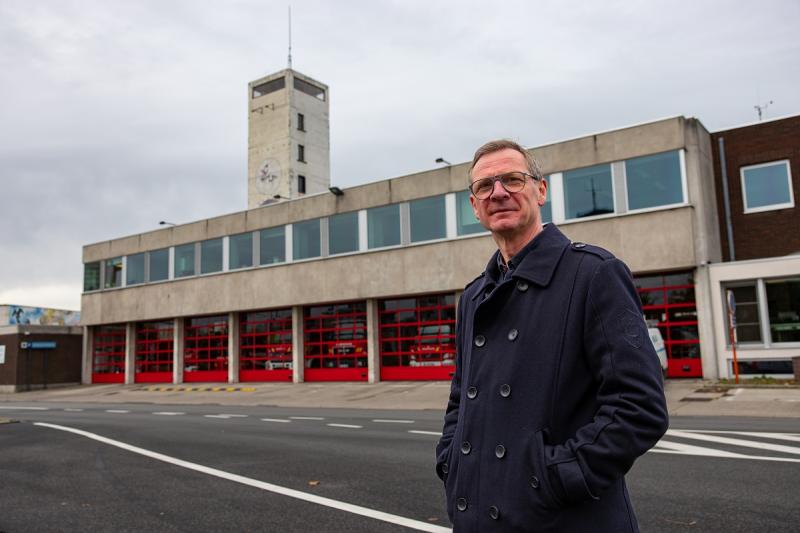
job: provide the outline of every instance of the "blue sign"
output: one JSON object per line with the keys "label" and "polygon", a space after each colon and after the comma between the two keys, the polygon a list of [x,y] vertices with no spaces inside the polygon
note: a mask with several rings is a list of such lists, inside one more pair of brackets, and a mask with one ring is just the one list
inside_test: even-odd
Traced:
{"label": "blue sign", "polygon": [[28,344],[29,349],[56,349],[56,341],[33,341]]}

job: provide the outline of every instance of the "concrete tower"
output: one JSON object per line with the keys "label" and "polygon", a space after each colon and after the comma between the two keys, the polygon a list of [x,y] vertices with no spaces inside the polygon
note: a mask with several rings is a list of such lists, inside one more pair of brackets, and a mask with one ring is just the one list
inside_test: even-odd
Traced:
{"label": "concrete tower", "polygon": [[248,156],[248,208],[254,208],[269,202],[326,191],[330,185],[329,97],[328,86],[289,68],[249,83],[248,106],[249,141]]}

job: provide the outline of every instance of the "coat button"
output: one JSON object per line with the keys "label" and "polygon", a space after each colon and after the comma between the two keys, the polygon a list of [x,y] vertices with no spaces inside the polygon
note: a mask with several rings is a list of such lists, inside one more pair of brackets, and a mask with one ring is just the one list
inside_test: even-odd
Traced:
{"label": "coat button", "polygon": [[508,384],[502,384],[500,388],[500,395],[505,398],[509,397],[511,393],[511,386]]}
{"label": "coat button", "polygon": [[456,504],[456,506],[458,510],[464,512],[467,508],[467,500],[464,498],[458,498]]}
{"label": "coat button", "polygon": [[473,386],[472,386],[467,389],[467,396],[469,399],[473,399],[477,396],[478,392],[477,388]]}
{"label": "coat button", "polygon": [[511,329],[508,333],[508,337],[509,341],[513,341],[517,338],[519,333],[517,329]]}
{"label": "coat button", "polygon": [[461,445],[461,450],[462,454],[466,455],[470,453],[471,451],[471,445],[468,441],[464,441]]}
{"label": "coat button", "polygon": [[498,459],[502,459],[505,455],[506,454],[506,450],[504,446],[502,445],[497,445],[495,449],[495,454]]}
{"label": "coat button", "polygon": [[474,342],[475,346],[480,347],[484,346],[486,342],[486,338],[482,335],[477,335],[474,340]]}
{"label": "coat button", "polygon": [[540,485],[540,482],[537,476],[532,476],[529,481],[531,487],[535,489],[538,489]]}
{"label": "coat button", "polygon": [[499,518],[499,509],[495,506],[490,506],[489,509],[489,516],[494,520],[498,520]]}
{"label": "coat button", "polygon": [[518,281],[516,287],[519,291],[524,292],[528,290],[529,286],[528,282],[523,280],[519,280],[521,281]]}
{"label": "coat button", "polygon": [[582,242],[574,242],[573,244],[573,248],[579,249],[587,247],[586,246],[586,244]]}
{"label": "coat button", "polygon": [[441,467],[441,471],[443,474],[447,474],[449,472],[449,468],[447,463],[442,463]]}

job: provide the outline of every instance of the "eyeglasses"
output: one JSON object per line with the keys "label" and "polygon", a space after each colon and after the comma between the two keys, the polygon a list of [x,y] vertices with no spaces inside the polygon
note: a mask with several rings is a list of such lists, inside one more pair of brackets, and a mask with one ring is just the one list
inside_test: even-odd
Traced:
{"label": "eyeglasses", "polygon": [[494,189],[495,182],[499,181],[504,189],[509,193],[517,193],[523,190],[528,177],[537,180],[535,176],[522,172],[510,172],[495,176],[479,179],[470,184],[469,189],[475,198],[480,200],[484,200],[490,197]]}

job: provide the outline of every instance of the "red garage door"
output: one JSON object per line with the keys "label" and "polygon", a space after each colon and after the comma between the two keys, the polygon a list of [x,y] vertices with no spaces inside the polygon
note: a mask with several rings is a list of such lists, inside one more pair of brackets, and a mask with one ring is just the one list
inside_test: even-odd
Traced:
{"label": "red garage door", "polygon": [[309,307],[304,309],[304,359],[305,363],[304,376],[305,381],[366,381],[368,377],[367,364],[367,328],[366,303],[362,301]]}
{"label": "red garage door", "polygon": [[186,319],[184,341],[184,382],[228,382],[228,319],[226,314],[221,316],[198,317]]}
{"label": "red garage door", "polygon": [[442,294],[409,298],[385,300],[380,302],[380,337],[381,380],[450,380],[455,368],[455,307],[453,294]]}
{"label": "red garage door", "polygon": [[292,312],[290,308],[281,310],[261,311],[241,313],[240,318],[240,381],[292,381]]}
{"label": "red garage door", "polygon": [[92,369],[92,383],[123,383],[125,374],[126,328],[125,324],[96,326],[94,330]]}
{"label": "red garage door", "polygon": [[174,321],[160,321],[156,322],[139,323],[136,328],[135,369],[134,382],[139,383],[169,383],[173,382],[174,342]]}

